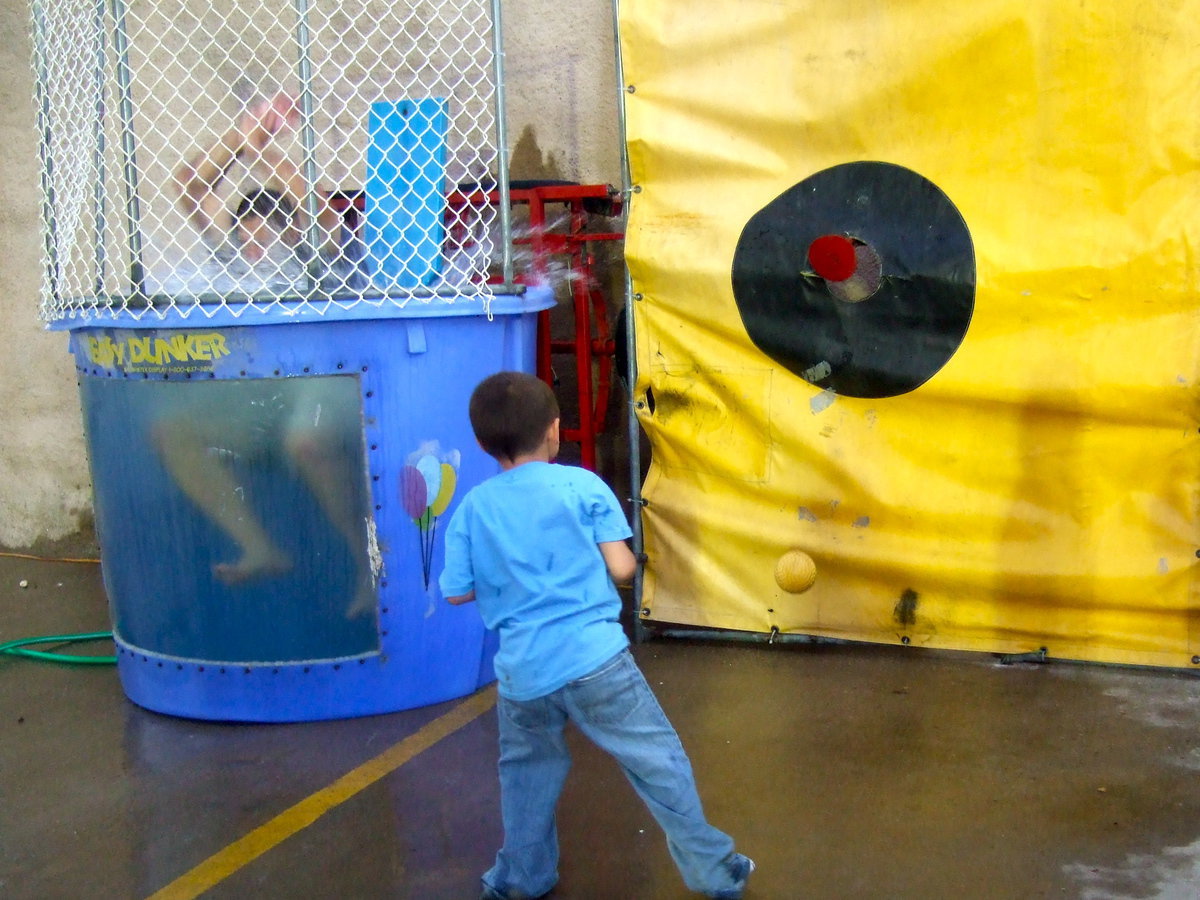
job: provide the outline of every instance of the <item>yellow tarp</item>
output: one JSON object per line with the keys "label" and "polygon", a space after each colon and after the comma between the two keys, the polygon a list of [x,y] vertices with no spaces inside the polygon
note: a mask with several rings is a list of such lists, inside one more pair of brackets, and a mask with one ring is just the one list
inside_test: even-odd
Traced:
{"label": "yellow tarp", "polygon": [[[644,488],[647,571],[643,601],[651,621],[950,648],[1022,653],[1045,647],[1051,657],[1188,667],[1200,650],[1200,616],[1194,576],[1198,562],[1197,272],[1200,85],[1200,3],[1168,0],[983,0],[969,4],[908,0],[682,2],[678,0],[623,0],[620,19],[633,195],[626,250],[633,282],[638,372],[635,402],[652,446],[652,466]],[[961,346],[927,382],[905,394],[867,399],[828,392],[775,362],[749,339],[730,283],[735,251],[749,219],[795,185],[832,166],[874,160],[904,167],[936,184],[962,215],[975,249],[974,309]],[[782,591],[772,575],[778,558],[795,547],[816,561],[817,582],[803,594]],[[806,246],[796,247],[796,270],[804,268]]]}

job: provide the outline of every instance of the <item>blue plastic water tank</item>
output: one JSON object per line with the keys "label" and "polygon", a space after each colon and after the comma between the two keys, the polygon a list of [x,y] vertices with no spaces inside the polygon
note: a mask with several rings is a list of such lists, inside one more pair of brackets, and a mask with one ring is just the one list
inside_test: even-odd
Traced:
{"label": "blue plastic water tank", "polygon": [[478,302],[379,308],[364,304],[319,315],[291,307],[248,318],[168,315],[67,323],[79,374],[102,560],[123,688],[133,702],[177,716],[234,721],[300,721],[388,712],[460,697],[493,680],[494,640],[473,608],[448,606],[438,592],[445,524],[463,493],[498,469],[474,441],[467,415],[468,397],[478,381],[497,370],[534,370],[537,312],[553,303],[549,291],[531,290],[521,297],[496,297],[487,316]]}

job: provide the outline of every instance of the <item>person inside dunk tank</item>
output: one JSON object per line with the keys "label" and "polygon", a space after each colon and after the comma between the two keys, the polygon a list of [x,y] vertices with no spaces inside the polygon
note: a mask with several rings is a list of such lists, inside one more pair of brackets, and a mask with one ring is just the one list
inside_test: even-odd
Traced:
{"label": "person inside dunk tank", "polygon": [[[268,283],[296,283],[305,275],[314,259],[319,262],[321,291],[329,293],[362,291],[367,286],[364,245],[327,190],[319,188],[311,192],[316,201],[316,230],[320,245],[315,250],[310,241],[312,226],[308,198],[310,190],[300,166],[277,147],[277,135],[298,125],[301,114],[293,96],[281,91],[274,98],[253,103],[227,130],[180,164],[173,175],[180,207],[198,231],[216,267],[233,279],[261,280]],[[253,181],[229,202],[221,188],[236,162],[246,167]]]}

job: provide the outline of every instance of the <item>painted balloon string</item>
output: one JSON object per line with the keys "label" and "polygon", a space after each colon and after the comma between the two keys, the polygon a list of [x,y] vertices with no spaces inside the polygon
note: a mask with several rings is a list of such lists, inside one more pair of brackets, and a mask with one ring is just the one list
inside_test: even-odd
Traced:
{"label": "painted balloon string", "polygon": [[406,513],[413,519],[418,531],[424,587],[428,590],[438,520],[448,507],[453,497],[457,481],[457,470],[452,464],[440,461],[434,454],[426,453],[404,467],[401,482],[402,498]]}

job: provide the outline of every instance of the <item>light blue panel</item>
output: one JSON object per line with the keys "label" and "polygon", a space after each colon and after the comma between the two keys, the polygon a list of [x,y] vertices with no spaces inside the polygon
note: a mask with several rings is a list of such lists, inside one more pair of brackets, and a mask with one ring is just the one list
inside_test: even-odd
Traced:
{"label": "light blue panel", "polygon": [[446,160],[447,102],[443,97],[373,102],[368,121],[366,200],[364,234],[373,286],[384,292],[428,285],[441,270],[444,229]]}

